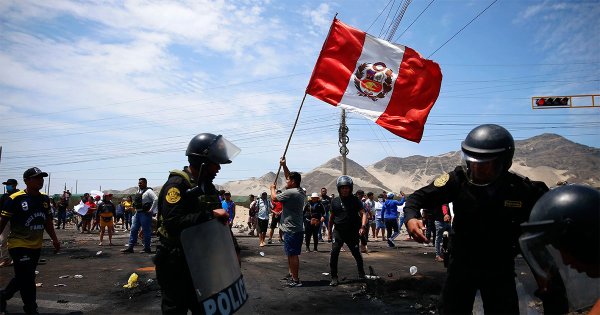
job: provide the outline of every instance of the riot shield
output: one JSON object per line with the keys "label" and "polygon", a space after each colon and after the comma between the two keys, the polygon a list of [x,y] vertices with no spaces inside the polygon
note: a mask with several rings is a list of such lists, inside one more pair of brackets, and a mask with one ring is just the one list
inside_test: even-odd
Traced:
{"label": "riot shield", "polygon": [[232,314],[241,308],[248,298],[235,250],[231,232],[228,226],[214,219],[183,230],[181,234],[181,241],[198,299],[203,308],[205,314]]}

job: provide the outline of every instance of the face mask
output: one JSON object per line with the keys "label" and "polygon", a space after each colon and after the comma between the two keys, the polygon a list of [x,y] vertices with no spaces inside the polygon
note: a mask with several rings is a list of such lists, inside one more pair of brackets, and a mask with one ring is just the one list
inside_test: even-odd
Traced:
{"label": "face mask", "polygon": [[383,198],[378,198],[379,203],[380,202],[383,202]]}
{"label": "face mask", "polygon": [[6,185],[5,188],[6,186],[6,191],[10,193],[14,191],[16,189],[11,185]]}

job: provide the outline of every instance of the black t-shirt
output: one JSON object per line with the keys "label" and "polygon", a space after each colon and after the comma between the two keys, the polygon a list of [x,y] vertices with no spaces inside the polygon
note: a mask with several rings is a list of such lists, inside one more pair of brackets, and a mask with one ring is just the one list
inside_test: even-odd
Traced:
{"label": "black t-shirt", "polygon": [[346,198],[335,197],[332,201],[331,212],[334,217],[333,220],[336,229],[342,231],[354,231],[360,229],[362,217],[360,212],[364,207],[362,202],[355,196],[353,195]]}

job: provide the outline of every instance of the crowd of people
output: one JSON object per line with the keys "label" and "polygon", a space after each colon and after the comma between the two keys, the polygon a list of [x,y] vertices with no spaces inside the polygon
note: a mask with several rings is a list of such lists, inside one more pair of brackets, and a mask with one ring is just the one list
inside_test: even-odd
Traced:
{"label": "crowd of people", "polygon": [[[600,191],[582,185],[565,185],[552,191],[542,182],[533,181],[510,172],[514,151],[514,140],[507,130],[497,125],[481,125],[471,131],[461,145],[463,164],[407,196],[383,191],[376,196],[374,192],[354,191],[354,180],[344,174],[336,180],[337,195],[328,195],[327,188],[309,194],[301,187],[302,174],[288,170],[286,158],[282,157],[279,163],[285,174],[285,187],[278,189],[275,183],[258,197],[251,195],[248,221],[249,235],[258,237],[258,247],[269,245],[277,227],[287,261],[286,281],[290,288],[301,287],[299,258],[304,244],[305,253],[316,252],[325,236],[331,244],[329,267],[332,287],[339,285],[338,258],[345,244],[355,259],[359,279],[366,278],[362,253],[368,253],[369,239],[385,241],[393,248],[402,226],[406,226],[408,240],[435,244],[436,261],[444,262],[448,269],[438,308],[441,314],[471,313],[476,292],[480,290],[485,313],[518,314],[519,310],[515,279],[514,257],[521,252],[533,272],[545,310],[549,313],[561,313],[595,304],[592,312],[600,312],[598,297],[586,293],[586,287],[597,285],[600,274],[599,243]],[[161,288],[161,308],[164,313],[200,313],[206,305],[197,299],[197,275],[212,271],[204,266],[187,266],[184,232],[208,222],[226,231],[227,241],[209,255],[237,254],[237,260],[226,262],[234,273],[241,263],[237,241],[231,230],[236,213],[236,204],[232,201],[230,192],[217,190],[212,182],[223,164],[228,164],[241,150],[220,135],[206,133],[195,136],[189,143],[186,155],[190,164],[182,170],[171,171],[158,196],[147,184],[145,177],[138,180],[138,193],[115,205],[109,193],[94,197],[85,194],[77,208],[82,217],[76,228],[83,233],[98,229],[101,247],[106,233],[112,246],[112,235],[117,217],[128,230],[128,220],[132,220],[129,241],[122,253],[131,253],[143,234],[143,253],[154,253],[157,280]],[[17,180],[10,179],[3,183],[7,190],[0,201],[0,234],[9,229],[7,249],[15,271],[14,277],[0,293],[0,313],[6,310],[6,301],[20,290],[26,314],[37,314],[35,295],[35,271],[41,251],[44,230],[50,236],[55,252],[61,247],[54,229],[65,228],[67,205],[72,195],[66,191],[57,203],[40,191],[47,173],[34,166],[23,173],[26,190],[17,190]],[[160,242],[155,253],[150,246],[150,240],[154,230]],[[582,273],[578,277],[566,279],[564,271],[570,268]],[[1,264],[7,264],[3,248]]]}

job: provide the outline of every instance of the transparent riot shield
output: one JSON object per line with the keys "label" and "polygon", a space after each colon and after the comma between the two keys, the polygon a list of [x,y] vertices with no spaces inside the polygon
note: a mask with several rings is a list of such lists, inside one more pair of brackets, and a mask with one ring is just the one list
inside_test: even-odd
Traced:
{"label": "transparent riot shield", "polygon": [[211,220],[183,230],[181,234],[181,241],[197,296],[206,314],[232,314],[241,308],[248,298],[235,250],[230,228],[217,220]]}

